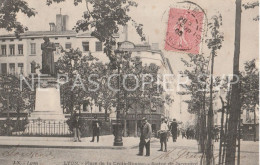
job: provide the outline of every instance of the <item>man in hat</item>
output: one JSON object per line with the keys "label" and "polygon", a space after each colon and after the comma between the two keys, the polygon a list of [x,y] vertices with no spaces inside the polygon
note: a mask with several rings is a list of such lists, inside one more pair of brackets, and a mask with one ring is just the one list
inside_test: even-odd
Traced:
{"label": "man in hat", "polygon": [[173,119],[172,124],[171,122],[170,128],[173,140],[173,142],[176,142],[177,136],[177,130],[178,132],[177,128],[178,124],[177,125],[176,119]]}
{"label": "man in hat", "polygon": [[141,133],[139,147],[139,153],[136,155],[141,156],[143,155],[143,150],[145,145],[146,151],[146,156],[150,156],[150,142],[152,131],[151,125],[150,125],[145,117],[142,120]]}
{"label": "man in hat", "polygon": [[81,126],[79,118],[79,115],[77,114],[75,114],[73,118],[72,125],[73,130],[74,134],[74,142],[78,142],[77,141],[81,142],[81,138],[80,140],[81,136],[80,127]]}
{"label": "man in hat", "polygon": [[97,137],[97,142],[99,142],[100,128],[100,123],[95,115],[93,122],[92,120],[92,126],[93,136],[91,141],[89,142],[94,142],[95,138],[96,135]]}
{"label": "man in hat", "polygon": [[160,133],[160,137],[161,149],[158,151],[163,151],[163,144],[165,145],[165,149],[164,151],[167,152],[167,140],[168,126],[166,122],[168,121],[166,119],[162,119],[161,126],[159,133]]}

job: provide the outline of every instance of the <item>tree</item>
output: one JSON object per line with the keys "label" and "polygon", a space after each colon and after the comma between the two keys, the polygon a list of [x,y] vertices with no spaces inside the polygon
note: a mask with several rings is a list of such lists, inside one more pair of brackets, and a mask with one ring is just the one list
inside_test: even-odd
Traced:
{"label": "tree", "polygon": [[213,78],[214,68],[214,59],[216,55],[217,57],[217,50],[220,49],[221,49],[224,38],[223,33],[220,32],[219,29],[222,24],[222,17],[221,15],[217,16],[216,15],[212,17],[211,21],[208,25],[211,33],[211,39],[208,39],[206,40],[208,48],[211,50],[211,69],[210,76],[211,74],[210,81],[210,92],[208,117],[207,124],[207,141],[206,160],[208,165],[211,164],[213,164],[214,160],[213,153],[213,138],[214,120],[213,101],[213,86],[214,82]]}
{"label": "tree", "polygon": [[7,30],[8,31],[12,31],[13,29],[17,37],[21,33],[28,30],[28,28],[27,27],[22,25],[21,23],[17,21],[17,13],[20,12],[21,12],[27,15],[29,17],[34,16],[38,13],[35,10],[35,9],[29,7],[27,2],[23,0],[1,0],[0,3],[0,28],[3,28]]}
{"label": "tree", "polygon": [[[195,55],[189,54],[189,61],[184,59],[182,59],[182,61],[187,68],[185,71],[181,71],[180,74],[188,77],[190,83],[182,84],[180,86],[186,90],[178,93],[178,94],[183,95],[190,95],[190,99],[183,101],[188,104],[188,112],[197,116],[197,128],[196,126],[197,137],[198,143],[199,141],[200,148],[199,152],[205,153],[206,135],[207,135],[206,126],[206,110],[209,109],[210,101],[210,99],[208,95],[209,93],[208,86],[209,88],[209,83],[208,78],[210,77],[208,68],[209,62],[208,58],[204,57],[204,56],[199,54]],[[215,77],[214,82],[214,87],[219,85],[220,81],[220,77]],[[214,94],[213,99],[217,98]],[[216,92],[215,90],[214,93]]]}
{"label": "tree", "polygon": [[[35,94],[34,93],[26,84],[24,80],[21,85],[20,83],[20,79],[17,77],[13,75],[0,75],[0,101],[3,105],[1,111],[1,113],[6,113],[7,115],[7,119],[8,123],[7,124],[10,129],[11,123],[9,123],[10,117],[10,113],[12,112],[16,112],[17,116],[16,122],[13,126],[16,131],[21,131],[19,125],[20,118],[21,116],[21,112],[25,110],[32,110],[32,106],[31,95]],[[27,77],[26,80],[27,81],[31,82],[30,81]],[[20,86],[22,86],[22,89],[20,89]]]}
{"label": "tree", "polygon": [[[159,73],[159,68],[156,64],[144,65],[143,64],[140,57],[131,57],[131,52],[125,51],[127,52],[122,51],[118,52],[121,55],[117,55],[116,64],[120,63],[120,75],[111,80],[112,87],[116,89],[120,89],[120,91],[115,93],[119,99],[117,101],[119,100],[118,105],[117,103],[118,108],[122,113],[122,119],[124,122],[124,133],[126,136],[126,115],[131,109],[135,111],[136,116],[138,112],[142,114],[147,113],[152,113],[153,109],[158,110],[158,107],[163,107],[164,102],[162,85],[156,84]],[[137,137],[137,117],[135,123],[135,134]],[[151,85],[145,85],[144,88],[142,86],[144,82],[151,82]],[[117,73],[115,69],[112,73]],[[120,78],[119,81],[119,87],[118,84],[118,78]],[[170,97],[168,99],[170,102]],[[114,69],[113,67],[110,69]]]}
{"label": "tree", "polygon": [[[246,9],[246,10],[256,8],[254,7],[259,7],[259,2],[257,1],[253,2],[249,2],[246,4],[241,5]],[[258,15],[254,18],[252,19],[255,21],[259,21],[259,15]]]}
{"label": "tree", "polygon": [[85,88],[89,85],[88,79],[84,79],[84,77],[86,77],[93,73],[94,68],[94,62],[98,60],[97,58],[93,57],[90,52],[88,55],[83,55],[81,51],[79,49],[73,50],[75,49],[71,49],[68,51],[62,50],[63,54],[58,60],[56,64],[57,73],[61,75],[63,74],[67,76],[68,80],[67,81],[65,80],[66,83],[62,84],[61,89],[62,87],[62,96],[63,104],[67,111],[68,112],[72,114],[74,109],[80,110],[80,107],[83,103],[85,99],[91,96],[91,93]]}
{"label": "tree", "polygon": [[184,72],[180,72],[181,74],[186,76],[189,78],[190,82],[189,84],[181,84],[181,86],[187,91],[177,93],[183,95],[190,95],[190,99],[185,101],[188,105],[188,112],[194,114],[196,114],[199,123],[197,123],[198,126],[196,131],[200,135],[196,138],[199,142],[200,148],[199,152],[203,153],[205,148],[206,132],[206,110],[209,104],[208,97],[206,97],[206,93],[208,93],[206,90],[208,85],[208,81],[207,80],[209,72],[208,71],[208,64],[209,62],[207,58],[206,58],[202,55],[193,55],[189,54],[190,61],[185,61],[187,60],[182,59],[182,61],[187,68]]}
{"label": "tree", "polygon": [[[254,114],[254,121],[255,129],[256,129],[256,106],[259,105],[259,72],[257,68],[256,67],[255,59],[253,59],[253,60],[245,62],[244,66],[245,70],[245,72],[241,74],[241,105],[242,111],[244,110],[248,112],[246,113],[253,112]],[[255,142],[256,140],[256,130],[255,130],[254,139]]]}

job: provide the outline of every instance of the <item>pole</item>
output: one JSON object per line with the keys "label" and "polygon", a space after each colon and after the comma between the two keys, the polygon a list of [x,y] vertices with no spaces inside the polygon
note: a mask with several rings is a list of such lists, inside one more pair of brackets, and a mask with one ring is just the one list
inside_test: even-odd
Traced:
{"label": "pole", "polygon": [[11,134],[10,133],[10,113],[9,115],[10,108],[10,104],[9,106],[10,102],[9,104],[10,99],[9,101],[10,97],[9,96],[9,90],[7,93],[7,135]]}
{"label": "pole", "polygon": [[64,94],[65,89],[63,85],[62,87],[62,93],[63,99],[62,97],[63,101],[62,100],[63,104],[63,113],[64,115],[65,107],[65,101],[64,103],[65,92]]}
{"label": "pole", "polygon": [[[120,111],[120,106],[119,108],[120,104],[120,65],[121,59],[119,63],[119,60],[117,65],[118,73],[118,90],[119,88],[117,95],[117,103],[118,101],[116,111],[117,111],[116,118],[115,132],[114,145],[115,146],[123,146],[122,136],[121,127],[121,123],[119,123]],[[119,53],[121,57],[121,55],[119,52],[118,55]]]}
{"label": "pole", "polygon": [[212,51],[211,66],[211,74],[210,91],[210,102],[208,114],[208,119],[207,123],[208,127],[208,135],[207,146],[207,150],[206,159],[207,165],[211,165],[214,164],[213,149],[213,128],[214,122],[213,105],[213,75],[214,63],[215,49],[214,47]]}
{"label": "pole", "polygon": [[[235,165],[236,142],[237,138],[237,131],[238,121],[240,110],[240,105],[238,104],[240,101],[240,96],[239,85],[240,84],[236,83],[232,85],[231,102],[230,116],[229,120],[227,138],[227,144],[226,159],[226,163],[230,165]],[[235,29],[235,46],[233,62],[233,72],[234,76],[233,77],[233,81],[237,80],[236,79],[236,75],[239,75],[239,66],[240,46],[241,26],[241,0],[236,0],[236,8]]]}
{"label": "pole", "polygon": [[256,111],[255,106],[257,105],[254,105],[254,142],[256,142],[256,129],[257,131],[256,124]]}
{"label": "pole", "polygon": [[224,119],[224,115],[225,111],[224,113],[225,109],[224,102],[221,96],[220,97],[222,105],[221,120],[221,124],[220,137],[219,152],[219,159],[218,164],[220,164],[221,160],[222,156],[221,158],[222,154],[222,150],[223,136],[223,127]]}

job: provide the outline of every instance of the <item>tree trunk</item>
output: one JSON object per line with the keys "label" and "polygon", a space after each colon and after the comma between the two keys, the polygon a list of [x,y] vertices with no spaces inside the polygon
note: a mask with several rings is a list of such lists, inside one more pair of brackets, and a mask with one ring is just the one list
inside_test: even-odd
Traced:
{"label": "tree trunk", "polygon": [[139,136],[137,134],[137,128],[138,130],[137,125],[137,112],[135,110],[135,137]]}
{"label": "tree trunk", "polygon": [[127,95],[127,94],[126,90],[124,94],[125,104],[124,118],[124,137],[128,136],[127,135],[127,128],[126,123],[127,125],[126,117],[128,109]]}
{"label": "tree trunk", "polygon": [[105,120],[107,123],[107,109],[108,109],[106,105],[105,110]]}
{"label": "tree trunk", "polygon": [[[239,83],[237,83],[232,85],[231,102],[230,117],[228,125],[227,141],[226,156],[226,164],[231,165],[235,165],[236,142],[237,136],[237,131],[238,121],[240,110],[240,106],[239,102],[240,98]],[[239,75],[239,63],[240,47],[240,43],[241,23],[241,0],[236,0],[236,10],[235,31],[235,48],[233,62],[233,74],[235,75]],[[237,79],[234,75],[233,80]]]}
{"label": "tree trunk", "polygon": [[256,128],[257,130],[256,125],[256,114],[255,110],[256,112],[255,106],[254,104],[254,142],[256,142]]}

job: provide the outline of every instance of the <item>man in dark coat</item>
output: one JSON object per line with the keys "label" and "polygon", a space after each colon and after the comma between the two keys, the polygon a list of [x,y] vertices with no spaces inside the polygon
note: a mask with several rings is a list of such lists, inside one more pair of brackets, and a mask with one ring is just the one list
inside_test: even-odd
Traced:
{"label": "man in dark coat", "polygon": [[150,125],[145,117],[142,120],[141,133],[139,147],[139,153],[136,155],[141,156],[143,155],[143,150],[145,145],[146,151],[146,156],[150,156],[150,142],[152,131],[151,125]]}
{"label": "man in dark coat", "polygon": [[73,117],[72,126],[74,134],[74,142],[78,142],[77,141],[81,142],[80,138],[81,138],[80,126],[81,126],[79,118],[79,115],[75,115],[74,119]]}
{"label": "man in dark coat", "polygon": [[92,122],[92,126],[93,136],[91,141],[89,142],[94,142],[95,140],[95,136],[97,136],[97,142],[99,142],[100,128],[100,122],[98,121],[96,116],[95,116],[93,121]]}
{"label": "man in dark coat", "polygon": [[174,120],[173,118],[172,124],[171,122],[170,129],[172,135],[173,141],[174,142],[176,142],[177,136],[178,131],[177,133],[178,130],[177,129],[178,125],[175,118]]}

